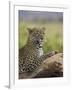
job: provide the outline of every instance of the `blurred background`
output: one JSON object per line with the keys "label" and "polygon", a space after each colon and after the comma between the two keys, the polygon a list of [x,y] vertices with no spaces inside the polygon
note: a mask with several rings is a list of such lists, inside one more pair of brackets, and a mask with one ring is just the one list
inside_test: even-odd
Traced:
{"label": "blurred background", "polygon": [[33,28],[34,27],[45,27],[46,29],[45,40],[43,48],[45,53],[48,52],[52,51],[53,50],[58,50],[59,52],[63,52],[63,12],[52,12],[38,11],[29,11],[19,10],[18,15],[19,15],[18,20],[19,18],[19,48],[21,48],[25,45],[27,41],[28,35],[27,27]]}

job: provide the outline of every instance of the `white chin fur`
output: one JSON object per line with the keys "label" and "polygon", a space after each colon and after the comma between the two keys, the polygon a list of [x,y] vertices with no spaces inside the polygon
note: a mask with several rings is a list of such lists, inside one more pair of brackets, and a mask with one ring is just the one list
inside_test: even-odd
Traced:
{"label": "white chin fur", "polygon": [[39,48],[39,53],[40,55],[38,56],[42,56],[43,54],[43,49],[41,48]]}

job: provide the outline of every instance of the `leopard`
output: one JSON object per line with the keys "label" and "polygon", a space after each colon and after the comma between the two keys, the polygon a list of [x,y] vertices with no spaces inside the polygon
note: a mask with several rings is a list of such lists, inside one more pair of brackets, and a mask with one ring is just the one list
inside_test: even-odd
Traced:
{"label": "leopard", "polygon": [[33,27],[35,28],[27,28],[28,33],[28,37],[26,45],[24,46],[20,49],[19,50],[19,74],[22,73],[28,72],[32,72],[38,68],[42,63],[44,60],[56,54],[56,51],[52,51],[48,53],[44,53],[43,47],[44,43],[45,29],[46,31],[45,27],[40,27],[42,28]]}

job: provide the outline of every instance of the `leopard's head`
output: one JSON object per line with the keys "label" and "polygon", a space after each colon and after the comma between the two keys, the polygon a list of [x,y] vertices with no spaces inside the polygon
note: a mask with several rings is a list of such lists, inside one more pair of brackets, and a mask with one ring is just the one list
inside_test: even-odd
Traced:
{"label": "leopard's head", "polygon": [[32,44],[34,47],[38,48],[42,48],[43,44],[44,36],[45,32],[45,28],[44,27],[42,28],[28,28],[29,34],[29,40]]}

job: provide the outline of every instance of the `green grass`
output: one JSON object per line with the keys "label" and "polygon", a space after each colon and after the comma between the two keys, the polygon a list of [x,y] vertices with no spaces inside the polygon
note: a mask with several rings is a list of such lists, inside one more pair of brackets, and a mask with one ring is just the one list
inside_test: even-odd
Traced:
{"label": "green grass", "polygon": [[31,23],[20,22],[19,25],[19,48],[23,47],[26,43],[28,36],[27,26],[28,27],[32,27],[30,28],[35,27],[45,27],[46,29],[45,39],[44,46],[43,45],[44,52],[49,52],[53,50],[58,50],[60,52],[64,51],[63,50],[63,24],[60,22],[51,22],[43,23],[39,23],[29,22]]}

